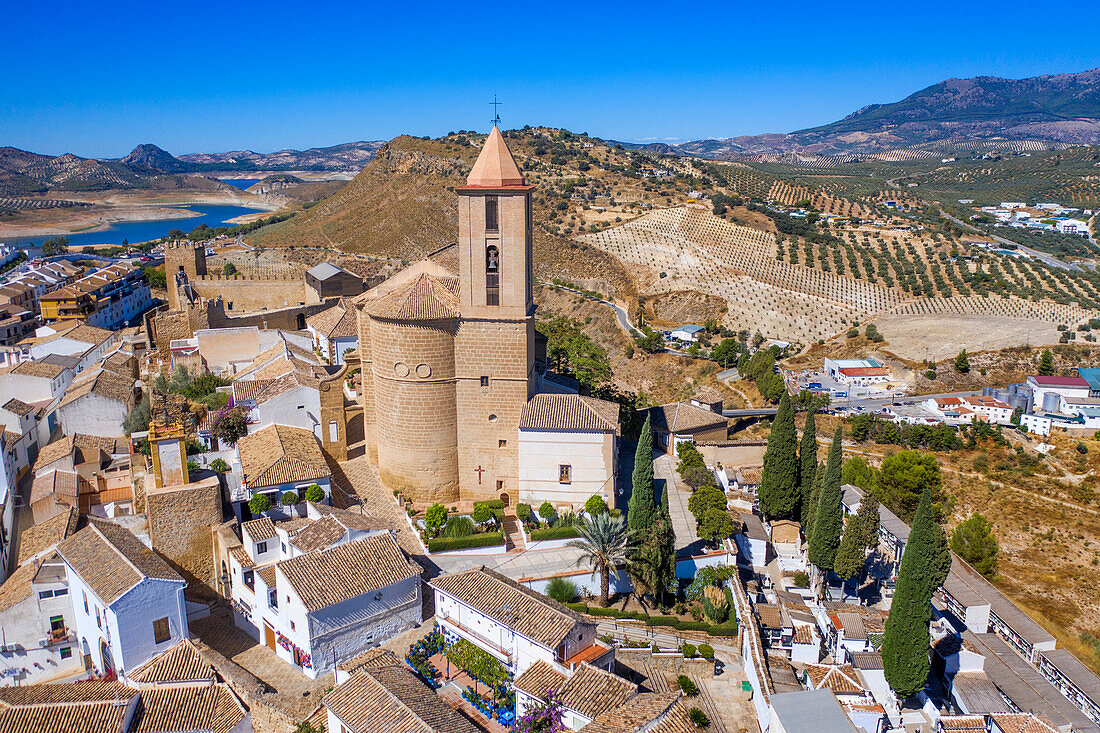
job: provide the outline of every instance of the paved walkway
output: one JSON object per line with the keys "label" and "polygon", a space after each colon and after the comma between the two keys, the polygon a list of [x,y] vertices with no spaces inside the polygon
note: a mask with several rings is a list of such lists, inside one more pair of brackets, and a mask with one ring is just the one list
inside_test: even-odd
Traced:
{"label": "paved walkway", "polygon": [[675,472],[676,458],[669,455],[663,455],[654,460],[654,471],[655,479],[659,479],[669,491],[669,509],[676,538],[676,546],[677,554],[697,554],[702,550],[705,543],[698,536],[694,515],[688,510],[688,501],[691,495],[690,490],[680,482]]}

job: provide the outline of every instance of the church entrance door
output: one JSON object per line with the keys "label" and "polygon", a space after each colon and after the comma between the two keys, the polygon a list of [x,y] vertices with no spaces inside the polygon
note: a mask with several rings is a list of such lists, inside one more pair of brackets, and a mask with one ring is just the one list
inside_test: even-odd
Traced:
{"label": "church entrance door", "polygon": [[499,498],[502,502],[504,507],[508,507],[510,504],[509,496],[507,492],[502,492],[499,496]]}

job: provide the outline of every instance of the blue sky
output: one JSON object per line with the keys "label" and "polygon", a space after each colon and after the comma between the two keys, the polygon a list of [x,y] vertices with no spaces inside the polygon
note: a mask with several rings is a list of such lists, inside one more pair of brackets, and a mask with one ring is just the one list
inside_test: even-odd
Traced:
{"label": "blue sky", "polygon": [[0,45],[0,143],[53,155],[67,152],[100,157],[123,156],[137,143],[153,142],[175,154],[247,148],[263,152],[387,138],[403,133],[433,136],[460,129],[487,129],[492,94],[500,95],[503,127],[548,124],[619,140],[680,140],[788,131],[830,122],[870,103],[894,101],[945,78],[990,75],[1014,78],[1100,67],[1100,48],[1092,23],[1074,24],[1096,10],[1090,3],[887,3],[561,3],[310,2],[25,2],[4,3],[5,43]]}

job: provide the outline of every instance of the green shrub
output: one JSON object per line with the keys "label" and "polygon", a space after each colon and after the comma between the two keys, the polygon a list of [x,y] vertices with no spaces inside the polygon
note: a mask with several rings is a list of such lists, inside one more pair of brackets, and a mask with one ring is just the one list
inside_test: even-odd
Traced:
{"label": "green shrub", "polygon": [[252,497],[248,503],[249,508],[253,515],[259,515],[271,509],[271,500],[264,494],[257,494]]}
{"label": "green shrub", "polygon": [[1079,441],[1076,446],[1076,451],[1082,455],[1088,453],[1088,446],[1084,443]]}
{"label": "green shrub", "polygon": [[447,520],[442,532],[443,537],[448,538],[461,538],[470,536],[475,534],[476,530],[475,524],[469,517],[463,516],[454,516]]}
{"label": "green shrub", "polygon": [[312,502],[322,502],[325,498],[325,491],[317,484],[312,484],[305,489],[304,500]]}
{"label": "green shrub", "polygon": [[679,625],[679,619],[673,616],[651,616],[645,619],[646,626],[670,626],[676,629]]}
{"label": "green shrub", "polygon": [[701,643],[698,648],[699,654],[706,659],[711,660],[714,658],[714,650],[712,646],[706,643]]}
{"label": "green shrub", "polygon": [[475,505],[471,516],[473,521],[478,524],[483,524],[488,522],[493,516],[492,510],[483,504],[477,503]]}
{"label": "green shrub", "polygon": [[548,501],[544,501],[540,506],[538,512],[542,519],[547,520],[555,515],[555,511],[553,507]]}
{"label": "green shrub", "polygon": [[434,534],[447,522],[448,512],[446,507],[439,502],[430,506],[426,511],[425,515],[426,527]]}
{"label": "green shrub", "polygon": [[688,676],[682,674],[677,677],[677,682],[682,693],[689,697],[693,697],[698,694],[698,690],[695,684]]}
{"label": "green shrub", "polygon": [[196,461],[188,459],[187,462],[187,468],[189,473],[198,471],[200,468],[199,464]]}
{"label": "green shrub", "polygon": [[215,458],[210,464],[210,469],[218,473],[225,473],[230,471],[230,467],[224,459],[220,458]]}
{"label": "green shrub", "polygon": [[521,503],[516,504],[516,513],[518,518],[523,522],[527,522],[531,521],[532,515],[532,510],[529,504]]}
{"label": "green shrub", "polygon": [[541,529],[536,529],[530,532],[529,537],[530,541],[551,540],[579,537],[579,534],[575,526],[570,525]]}
{"label": "green shrub", "polygon": [[796,571],[793,577],[794,586],[798,588],[809,588],[810,583],[810,579],[807,573],[803,571]]}
{"label": "green shrub", "polygon": [[284,506],[292,506],[297,504],[300,500],[298,493],[294,491],[287,491],[282,494],[281,503]]}
{"label": "green shrub", "polygon": [[502,532],[489,532],[462,537],[444,537],[429,540],[427,544],[429,552],[443,552],[447,551],[500,545],[504,543],[504,538]]}
{"label": "green shrub", "polygon": [[560,577],[552,577],[547,585],[546,595],[554,600],[563,603],[571,602],[577,596],[577,590],[575,584],[570,581]]}
{"label": "green shrub", "polygon": [[681,648],[681,650],[685,658],[691,658],[695,656],[696,652],[696,646],[692,644],[688,643],[684,643]]}
{"label": "green shrub", "polygon": [[933,381],[937,379],[937,372],[931,369],[925,371],[926,378]]}
{"label": "green shrub", "polygon": [[602,497],[598,495],[593,495],[586,501],[584,509],[589,515],[595,515],[608,512],[608,506]]}
{"label": "green shrub", "polygon": [[696,707],[692,707],[688,714],[689,718],[694,725],[699,728],[705,728],[709,727],[710,723],[709,719],[703,711]]}

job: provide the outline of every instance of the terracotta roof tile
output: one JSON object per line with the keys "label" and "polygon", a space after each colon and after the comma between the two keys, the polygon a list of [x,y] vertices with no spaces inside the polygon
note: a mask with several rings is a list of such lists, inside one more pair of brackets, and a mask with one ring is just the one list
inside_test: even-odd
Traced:
{"label": "terracotta roof tile", "polygon": [[128,703],[138,692],[126,688],[118,702],[114,701],[93,703],[73,703],[57,705],[46,705],[8,709],[0,709],[0,729],[8,733],[126,733],[123,726]]}
{"label": "terracotta roof tile", "polygon": [[356,313],[350,301],[341,297],[334,306],[307,318],[307,324],[315,330],[327,338],[347,338],[356,337],[358,333]]}
{"label": "terracotta roof tile", "polygon": [[226,684],[197,686],[165,686],[141,691],[141,696],[131,733],[152,733],[201,731],[213,733],[228,733],[245,718],[245,711]]}
{"label": "terracotta roof tile", "polygon": [[598,432],[616,432],[619,427],[619,404],[575,394],[536,394],[527,403],[521,415],[519,428],[534,430],[560,430]]}
{"label": "terracotta roof tile", "polygon": [[35,474],[30,493],[30,503],[34,504],[43,499],[53,497],[61,500],[68,499],[72,504],[76,503],[79,490],[79,479],[76,471],[58,470],[41,471]]}
{"label": "terracotta roof tile", "polygon": [[180,575],[171,568],[164,559],[148,548],[129,531],[113,523],[92,519],[88,526],[61,542],[57,551],[66,562],[108,606],[145,578],[152,578],[184,582]]}
{"label": "terracotta roof tile", "polygon": [[240,439],[237,445],[241,457],[244,479],[250,489],[329,477],[330,469],[312,431],[297,427],[275,424]]}
{"label": "terracotta roof tile", "polygon": [[123,403],[129,404],[133,399],[133,393],[135,382],[133,378],[105,369],[100,368],[84,374],[70,385],[60,403],[59,407],[63,407],[89,394],[94,394]]}
{"label": "terracotta roof tile", "polygon": [[34,407],[17,399],[13,398],[3,405],[3,409],[20,416],[24,416],[32,413],[35,409]]}
{"label": "terracotta roof tile", "polygon": [[32,590],[32,582],[38,569],[35,563],[29,563],[19,567],[7,577],[0,587],[0,611],[3,611],[29,598]]}
{"label": "terracotta roof tile", "polygon": [[308,553],[326,549],[345,535],[348,530],[333,517],[324,517],[313,522],[295,535],[291,542],[294,546],[304,553]]}
{"label": "terracotta roof tile", "polygon": [[69,509],[27,529],[19,537],[19,551],[18,564],[21,565],[31,558],[55,546],[67,537],[75,532],[80,515],[74,507]]}
{"label": "terracotta roof tile", "polygon": [[253,400],[268,386],[275,380],[263,379],[252,379],[248,380],[240,380],[232,382],[233,395],[235,401],[244,401]]}
{"label": "terracotta roof tile", "polygon": [[587,623],[579,615],[563,605],[515,582],[491,569],[483,568],[442,576],[431,581],[430,585],[540,644],[553,649],[579,624]]}
{"label": "terracotta roof tile", "polygon": [[322,702],[342,723],[355,733],[479,733],[478,728],[441,700],[437,694],[410,672],[397,665],[361,670],[326,696]]}
{"label": "terracotta roof tile", "polygon": [[401,663],[397,656],[391,651],[381,648],[373,648],[349,660],[339,663],[338,668],[353,675],[360,670],[397,665]]}
{"label": "terracotta roof tile", "polygon": [[11,373],[21,375],[40,378],[54,379],[61,375],[65,370],[62,366],[39,361],[23,361],[11,369]]}
{"label": "terracotta roof tile", "polygon": [[368,593],[421,574],[421,568],[408,559],[399,547],[393,534],[385,533],[282,561],[276,564],[309,611],[314,611],[363,594]]}
{"label": "terracotta roof tile", "polygon": [[124,697],[135,692],[120,682],[94,679],[72,683],[51,683],[11,687],[0,687],[0,706],[22,706],[44,704],[109,701]]}
{"label": "terracotta roof tile", "polygon": [[444,278],[421,274],[409,282],[377,298],[365,302],[363,308],[371,317],[390,320],[409,321],[451,320],[460,317],[459,304],[457,294],[458,278]]}
{"label": "terracotta roof tile", "polygon": [[567,677],[542,660],[538,660],[526,669],[522,674],[515,678],[513,684],[515,688],[544,700],[548,691],[559,692],[565,684]]}
{"label": "terracotta roof tile", "polygon": [[663,693],[643,693],[636,695],[625,704],[601,713],[583,728],[584,733],[636,733],[643,728],[654,733],[697,733],[697,729],[687,718],[687,710],[681,703],[681,695],[677,692],[665,692]]}
{"label": "terracotta roof tile", "polygon": [[826,688],[837,694],[860,694],[865,691],[855,669],[850,665],[829,665],[807,664],[805,670],[807,675],[814,689]]}
{"label": "terracotta roof tile", "polygon": [[129,673],[128,678],[135,682],[150,684],[172,682],[212,681],[216,679],[214,668],[201,655],[193,643],[188,639],[183,639],[175,645]]}
{"label": "terracotta roof tile", "polygon": [[274,522],[268,517],[262,517],[242,523],[242,529],[247,530],[248,536],[253,542],[258,542],[267,540],[276,537],[277,534]]}
{"label": "terracotta roof tile", "polygon": [[548,663],[539,660],[514,681],[514,686],[540,699],[546,699],[547,691],[552,689],[565,706],[589,718],[594,718],[604,711],[620,706],[637,693],[637,685],[618,676],[585,663],[580,664],[568,678],[554,670]]}
{"label": "terracotta roof tile", "polygon": [[727,422],[724,416],[707,409],[693,405],[689,402],[682,401],[650,408],[642,411],[642,418],[648,416],[651,420],[653,429],[660,429],[671,432],[686,432],[719,426],[725,426]]}

